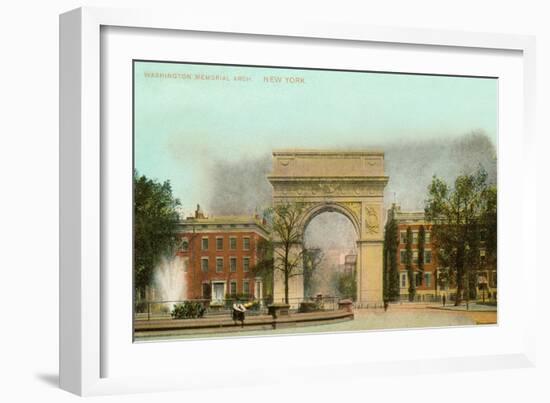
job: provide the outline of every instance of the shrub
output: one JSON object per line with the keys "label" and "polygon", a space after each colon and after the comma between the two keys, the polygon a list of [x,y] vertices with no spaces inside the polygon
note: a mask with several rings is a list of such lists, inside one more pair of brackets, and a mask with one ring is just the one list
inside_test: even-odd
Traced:
{"label": "shrub", "polygon": [[138,313],[147,313],[148,305],[148,303],[146,302],[137,302],[135,305],[135,312]]}
{"label": "shrub", "polygon": [[185,303],[177,304],[175,305],[171,313],[172,319],[185,319],[202,318],[206,310],[202,303],[198,302],[188,301],[183,302]]}

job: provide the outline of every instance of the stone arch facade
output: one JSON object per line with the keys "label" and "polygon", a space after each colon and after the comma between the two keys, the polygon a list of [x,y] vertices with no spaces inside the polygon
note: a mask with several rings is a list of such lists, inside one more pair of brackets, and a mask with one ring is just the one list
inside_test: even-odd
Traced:
{"label": "stone arch facade", "polygon": [[[273,164],[272,171],[268,178],[273,187],[273,204],[284,203],[296,203],[303,204],[303,212],[300,222],[303,229],[316,215],[329,211],[335,211],[344,215],[352,222],[357,234],[357,249],[358,253],[357,266],[357,304],[361,306],[382,304],[383,280],[383,195],[388,179],[384,172],[384,154],[380,151],[325,151],[303,150],[284,150],[273,152]],[[303,278],[297,275],[289,284],[289,297],[296,302],[304,297]],[[279,302],[284,299],[284,283],[281,277],[276,275],[274,285],[274,301]]]}

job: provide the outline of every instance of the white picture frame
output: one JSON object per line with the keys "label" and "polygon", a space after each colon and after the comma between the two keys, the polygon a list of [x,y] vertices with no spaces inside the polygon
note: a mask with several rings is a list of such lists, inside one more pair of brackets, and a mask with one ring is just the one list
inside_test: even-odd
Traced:
{"label": "white picture frame", "polygon": [[[304,372],[301,363],[290,358],[284,370],[268,376],[255,371],[246,377],[210,371],[206,380],[204,369],[195,370],[198,376],[191,378],[171,369],[159,376],[128,374],[106,375],[105,358],[110,354],[103,326],[107,315],[101,269],[106,248],[102,236],[102,206],[107,177],[102,136],[101,85],[101,27],[120,27],[165,30],[179,30],[183,32],[231,34],[253,36],[257,38],[320,39],[352,43],[375,42],[383,45],[426,46],[443,49],[469,49],[481,53],[493,50],[520,52],[523,75],[519,79],[523,87],[522,111],[523,133],[516,139],[522,146],[519,171],[523,187],[535,185],[527,173],[534,169],[534,159],[528,157],[533,152],[534,134],[535,43],[533,37],[517,35],[424,30],[335,24],[317,21],[304,21],[299,24],[265,20],[215,20],[148,10],[120,10],[97,8],[81,8],[61,15],[60,20],[60,384],[62,388],[80,395],[144,392],[231,385],[236,383],[242,386],[287,381],[294,377],[322,379],[327,376],[327,368],[350,370],[361,376],[387,374],[428,373],[533,366],[535,361],[535,294],[522,291],[523,306],[528,313],[521,324],[522,343],[498,354],[484,354],[425,357],[404,355],[383,361],[366,360],[359,355],[345,362],[331,361],[320,363]],[[534,256],[527,253],[527,233],[534,233],[535,221],[526,194],[517,200],[520,210],[516,210],[517,228],[524,239],[518,247],[523,277],[536,278]],[[210,346],[221,353],[235,345],[235,340],[211,340]],[[346,338],[352,347],[369,335],[357,334]],[[293,338],[294,348],[299,348],[309,336]],[[257,347],[260,339],[252,338],[238,341]],[[324,340],[329,343],[338,341],[338,335],[327,335]],[[184,345],[172,344],[172,350],[185,349]],[[271,346],[287,339],[271,340]]]}

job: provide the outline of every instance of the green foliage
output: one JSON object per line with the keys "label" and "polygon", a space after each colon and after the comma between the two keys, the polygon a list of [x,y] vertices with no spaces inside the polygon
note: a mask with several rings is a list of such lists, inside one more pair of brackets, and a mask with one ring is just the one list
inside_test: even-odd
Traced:
{"label": "green foliage", "polygon": [[484,263],[487,269],[497,269],[497,190],[496,186],[488,186],[484,191],[482,199],[484,204],[482,208],[481,220],[481,240],[484,244],[486,254]]}
{"label": "green foliage", "polygon": [[473,271],[471,270],[467,270],[468,276],[468,299],[473,299],[474,301],[477,297],[477,277]]}
{"label": "green foliage", "polygon": [[164,254],[170,254],[176,243],[176,227],[178,219],[176,208],[180,203],[178,199],[173,198],[170,182],[159,183],[144,176],[139,176],[135,170],[133,179],[134,193],[134,286],[138,295],[142,294],[145,289],[151,282],[154,268]]}
{"label": "green foliage", "polygon": [[409,301],[414,301],[416,293],[416,280],[412,262],[413,261],[412,242],[412,231],[410,226],[407,227],[406,236],[405,267],[407,272],[409,283],[408,293]]}
{"label": "green foliage", "polygon": [[336,285],[337,291],[341,298],[349,298],[355,301],[357,296],[357,284],[355,270],[351,273],[337,273]]}
{"label": "green foliage", "polygon": [[172,319],[189,319],[202,318],[206,310],[202,303],[193,301],[184,301],[183,303],[175,305],[171,313]]}
{"label": "green foliage", "polygon": [[425,243],[425,228],[422,224],[419,229],[418,238],[418,264],[417,262],[418,271],[419,285],[422,285],[424,276],[424,265]]}
{"label": "green foliage", "polygon": [[303,264],[304,286],[304,297],[313,297],[313,292],[312,292],[315,288],[315,280],[313,275],[319,266],[323,259],[323,255],[321,249],[306,249],[303,253]]}
{"label": "green foliage", "polygon": [[387,223],[385,228],[384,249],[384,300],[397,301],[399,298],[400,291],[397,252],[399,242],[397,224],[393,218],[390,218]]}
{"label": "green foliage", "polygon": [[273,274],[273,266],[274,258],[273,260],[274,245],[273,241],[268,239],[260,238],[257,244],[257,255],[256,264],[251,269],[255,276],[262,278],[264,291],[268,294],[272,296],[274,283]]}
{"label": "green foliage", "polygon": [[148,303],[144,301],[142,301],[135,303],[134,313],[146,313],[148,308]]}
{"label": "green foliage", "polygon": [[433,242],[436,247],[439,264],[449,271],[448,277],[455,279],[457,290],[456,305],[460,304],[466,286],[469,291],[466,295],[468,299],[475,291],[475,276],[473,272],[481,268],[480,249],[486,248],[489,262],[496,265],[496,187],[487,183],[487,173],[481,166],[475,173],[458,176],[452,188],[442,180],[434,176],[428,188],[429,193],[425,208],[426,218],[433,223],[432,230]]}

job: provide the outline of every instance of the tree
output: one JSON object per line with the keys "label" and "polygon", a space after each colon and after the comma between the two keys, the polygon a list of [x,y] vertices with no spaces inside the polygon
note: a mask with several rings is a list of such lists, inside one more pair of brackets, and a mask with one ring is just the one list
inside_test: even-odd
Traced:
{"label": "tree", "polygon": [[391,216],[386,224],[384,236],[384,297],[385,300],[395,301],[399,299],[400,290],[399,279],[399,274],[397,256],[398,242],[399,244],[397,225],[396,221]]}
{"label": "tree", "polygon": [[[487,238],[495,238],[494,246],[496,255],[496,187],[488,185],[486,171],[480,167],[475,173],[457,176],[452,188],[442,180],[434,176],[428,188],[429,193],[425,208],[426,218],[432,222],[432,233],[440,264],[448,269],[448,277],[456,282],[457,294],[455,305],[459,305],[463,297],[465,286],[467,287],[466,299],[475,294],[475,271],[480,265],[481,234],[487,231]],[[494,224],[489,218],[494,217]]]}
{"label": "tree", "polygon": [[406,233],[406,241],[405,260],[405,264],[408,277],[409,283],[408,293],[409,301],[414,301],[416,293],[416,278],[413,266],[412,237],[413,239],[411,226],[408,226]]}
{"label": "tree", "polygon": [[487,269],[496,270],[497,266],[497,191],[496,186],[489,186],[486,190],[483,199],[485,204],[483,211],[481,220],[482,224],[480,239],[485,249],[485,254],[483,264]]}
{"label": "tree", "polygon": [[311,292],[315,289],[316,283],[313,274],[316,272],[322,261],[324,256],[321,249],[317,248],[313,248],[304,250],[303,257],[304,261],[303,262],[304,288],[304,296],[308,297],[312,297],[313,292]]}
{"label": "tree", "polygon": [[274,275],[277,271],[282,275],[285,289],[285,303],[289,304],[289,281],[292,277],[303,275],[304,248],[303,247],[303,228],[301,223],[304,207],[303,203],[293,203],[283,202],[276,205],[270,209],[270,214],[273,257],[273,267]]}
{"label": "tree", "polygon": [[425,247],[425,228],[422,224],[419,229],[418,236],[418,260],[417,264],[418,270],[419,285],[422,285],[423,281],[424,273],[424,269]]}
{"label": "tree", "polygon": [[266,299],[270,299],[273,295],[273,242],[269,239],[260,238],[257,244],[257,258],[255,266],[252,269],[256,276],[262,277],[264,290],[266,290]]}
{"label": "tree", "polygon": [[173,197],[170,181],[160,183],[134,171],[133,179],[134,201],[134,285],[137,295],[141,297],[144,293],[147,286],[151,284],[154,269],[163,255],[172,253],[177,241],[176,228],[179,217],[176,209],[180,204],[179,200]]}
{"label": "tree", "polygon": [[357,297],[357,285],[356,272],[355,267],[352,272],[339,273],[335,272],[336,276],[335,277],[336,289],[340,297],[347,298],[351,298],[354,302]]}

